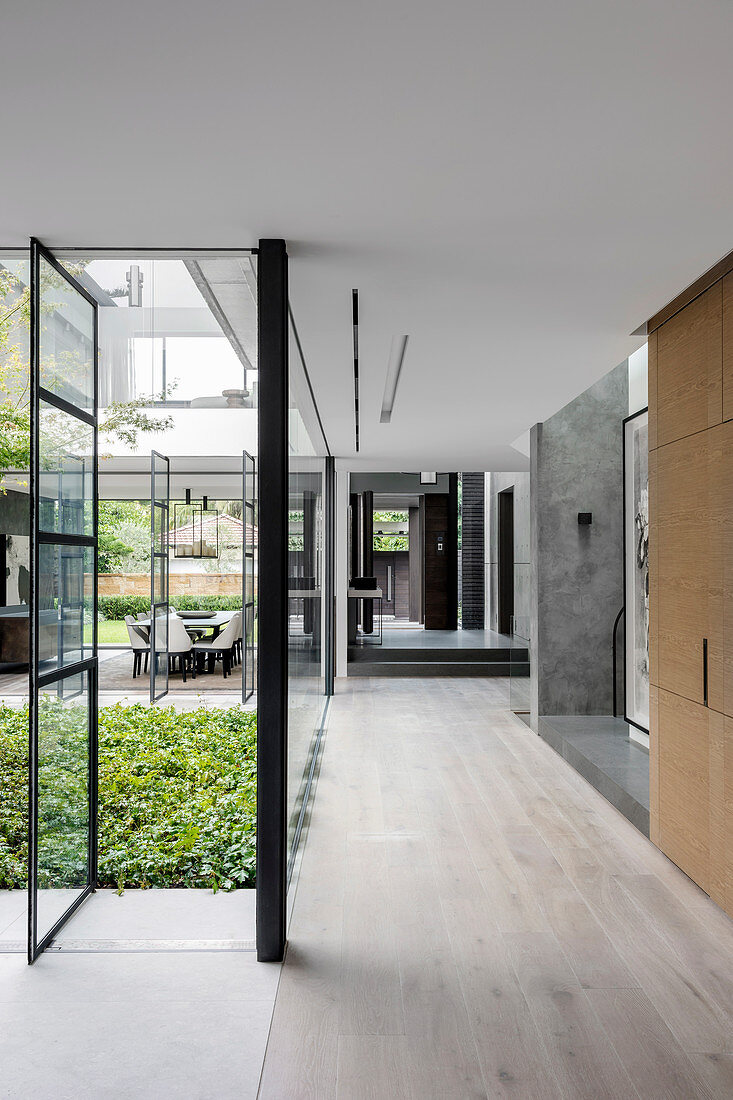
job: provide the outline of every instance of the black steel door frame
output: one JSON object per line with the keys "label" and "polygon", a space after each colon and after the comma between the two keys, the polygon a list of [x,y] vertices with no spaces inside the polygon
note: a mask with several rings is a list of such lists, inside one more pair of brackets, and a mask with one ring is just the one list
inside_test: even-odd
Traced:
{"label": "black steel door frame", "polygon": [[[97,628],[98,605],[97,556],[98,514],[98,443],[97,434],[98,384],[98,303],[88,291],[62,267],[51,253],[35,238],[30,238],[30,386],[31,408],[30,453],[30,599],[31,615],[29,675],[28,936],[28,962],[33,963],[52,941],[69,918],[96,888],[98,849],[97,813],[98,789],[98,671]],[[38,938],[38,895],[39,691],[70,678],[88,676],[88,805],[87,884],[48,931]],[[92,429],[93,446],[92,451],[92,535],[43,531],[40,526],[40,400],[60,411],[81,421]],[[42,544],[83,548],[92,552],[92,630],[91,657],[42,673],[40,669],[40,613],[39,596],[40,548]],[[93,400],[91,413],[79,408],[41,385],[40,331],[41,317],[40,272],[41,258],[93,308]],[[82,613],[82,654],[84,618]]]}
{"label": "black steel door frame", "polygon": [[[167,694],[169,686],[169,629],[168,625],[169,605],[169,552],[170,486],[170,459],[152,449],[151,454],[151,583],[150,636],[150,700],[151,706]],[[159,612],[165,612],[165,649],[158,650],[157,626]],[[160,575],[164,577],[164,599],[156,599],[156,564],[159,560],[160,566]],[[165,498],[158,491],[157,478],[162,475],[156,469],[156,459],[165,465]],[[162,655],[165,672],[165,689],[157,692],[159,651]],[[156,541],[156,507],[161,510],[160,529],[161,539],[159,546]]]}
{"label": "black steel door frame", "polygon": [[254,592],[255,561],[256,497],[256,468],[255,459],[245,450],[243,454],[243,619],[242,643],[243,653],[242,700],[245,704],[253,696],[255,689],[255,634],[256,604]]}

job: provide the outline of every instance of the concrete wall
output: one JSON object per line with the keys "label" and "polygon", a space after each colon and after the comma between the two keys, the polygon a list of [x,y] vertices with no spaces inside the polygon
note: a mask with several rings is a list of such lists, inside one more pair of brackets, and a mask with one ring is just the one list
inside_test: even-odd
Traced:
{"label": "concrete wall", "polygon": [[[626,361],[544,423],[536,425],[531,431],[530,504],[531,541],[530,650],[531,672],[531,724],[536,731],[540,715],[612,713],[612,662],[611,637],[614,620],[623,603],[623,534],[622,423],[629,408],[629,373]],[[577,513],[593,512],[591,526],[578,526]]]}
{"label": "concrete wall", "polygon": [[530,604],[530,474],[525,472],[511,473],[487,473],[486,507],[488,536],[486,540],[486,556],[487,629],[498,630],[498,494],[508,488],[514,488],[514,607],[518,633],[523,634],[529,620]]}

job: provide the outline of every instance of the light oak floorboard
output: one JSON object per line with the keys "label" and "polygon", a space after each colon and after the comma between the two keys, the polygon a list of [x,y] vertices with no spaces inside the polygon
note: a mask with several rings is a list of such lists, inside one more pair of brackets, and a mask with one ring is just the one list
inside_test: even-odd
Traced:
{"label": "light oak floorboard", "polygon": [[703,1097],[709,1100],[733,1096],[733,922],[508,709],[508,684],[500,680],[359,679],[337,682],[292,911],[289,940],[260,1088],[262,1100],[359,1100],[373,1097],[447,1100],[603,1098]]}

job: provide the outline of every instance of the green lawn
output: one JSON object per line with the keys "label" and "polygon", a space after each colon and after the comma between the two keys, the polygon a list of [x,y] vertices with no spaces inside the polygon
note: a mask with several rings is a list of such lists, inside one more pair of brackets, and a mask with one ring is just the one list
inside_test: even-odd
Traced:
{"label": "green lawn", "polygon": [[[98,644],[107,643],[129,644],[129,637],[125,621],[103,620],[98,623]],[[85,629],[85,641],[91,641],[91,625]]]}

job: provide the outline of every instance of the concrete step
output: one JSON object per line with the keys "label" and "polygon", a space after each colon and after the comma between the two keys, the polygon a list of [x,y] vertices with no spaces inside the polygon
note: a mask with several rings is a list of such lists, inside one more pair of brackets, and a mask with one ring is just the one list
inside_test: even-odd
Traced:
{"label": "concrete step", "polygon": [[358,661],[348,663],[348,676],[370,677],[504,677],[516,674],[525,677],[529,675],[528,665],[504,661],[436,661],[423,659],[419,661]]}
{"label": "concrete step", "polygon": [[527,649],[491,648],[414,648],[388,647],[369,643],[364,645],[348,647],[348,662],[359,663],[398,663],[405,662],[418,663],[422,662],[435,663],[480,663],[505,662],[526,662],[528,658]]}

